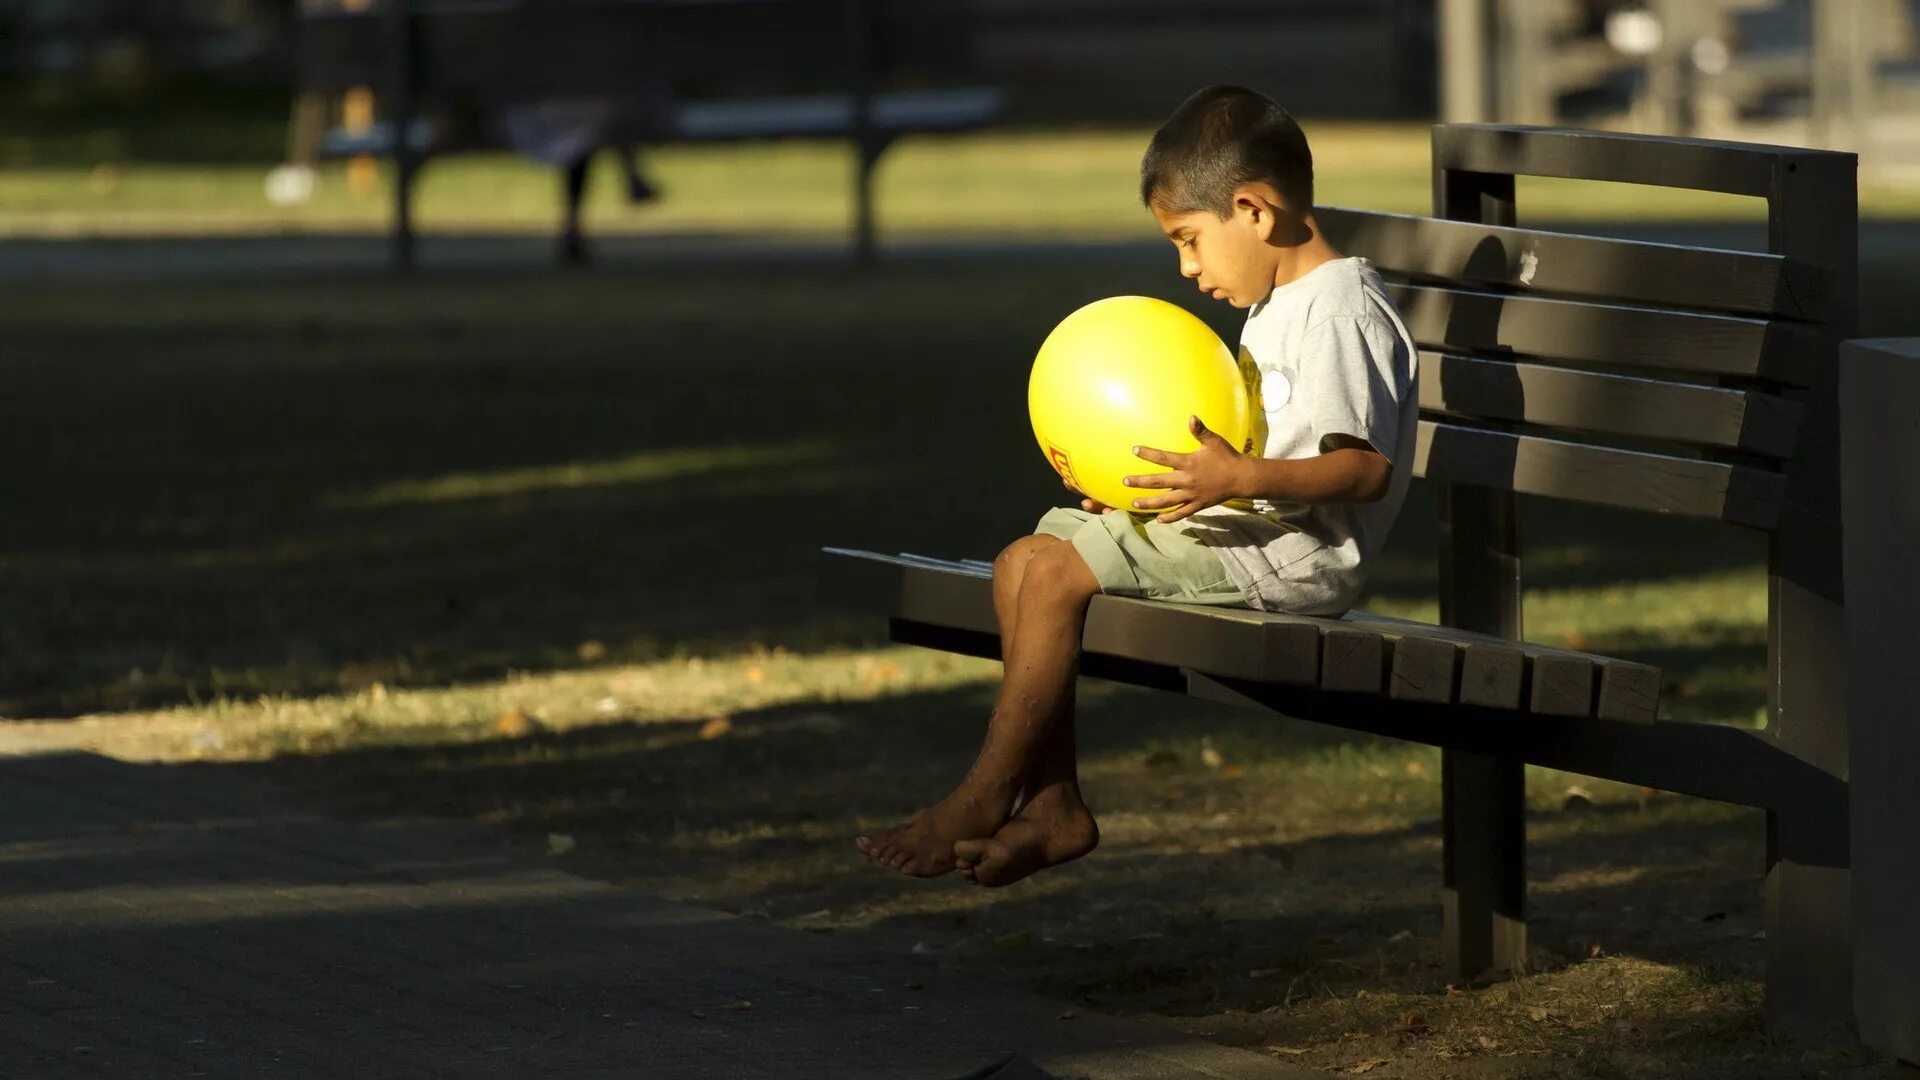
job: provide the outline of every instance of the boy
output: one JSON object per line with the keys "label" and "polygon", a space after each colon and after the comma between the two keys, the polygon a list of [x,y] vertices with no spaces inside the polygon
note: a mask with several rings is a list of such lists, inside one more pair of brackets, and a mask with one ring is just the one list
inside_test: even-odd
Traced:
{"label": "boy", "polygon": [[1160,512],[1156,518],[1120,513],[1083,497],[1080,510],[1055,509],[1027,536],[1007,547],[994,563],[993,596],[1005,662],[1003,682],[979,757],[953,793],[905,824],[855,840],[866,856],[903,873],[929,878],[958,868],[969,882],[997,887],[1081,856],[1097,845],[1098,828],[1078,789],[1073,727],[1075,679],[1086,605],[1096,593],[1334,616],[1349,608],[1407,490],[1417,422],[1414,346],[1369,263],[1342,256],[1322,237],[1313,218],[1312,158],[1303,132],[1278,104],[1245,88],[1218,86],[1193,94],[1154,135],[1142,161],[1141,198],[1179,253],[1181,273],[1212,297],[1249,310],[1238,355],[1262,406],[1249,455],[1190,418],[1199,449],[1187,454],[1137,447],[1138,457],[1173,471],[1125,478],[1126,485],[1171,489],[1122,509]]}

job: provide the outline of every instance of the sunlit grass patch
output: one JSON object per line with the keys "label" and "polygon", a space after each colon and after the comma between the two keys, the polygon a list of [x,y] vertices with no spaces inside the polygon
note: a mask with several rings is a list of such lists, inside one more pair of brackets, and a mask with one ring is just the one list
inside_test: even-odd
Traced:
{"label": "sunlit grass patch", "polygon": [[[712,720],[732,739],[753,736],[754,722],[733,723],[730,715],[807,704],[825,705],[982,684],[996,674],[996,666],[982,660],[903,647],[801,654],[777,647],[717,657],[678,657],[645,664],[521,674],[503,680],[442,688],[400,689],[376,683],[357,692],[319,697],[224,698],[207,704],[148,713],[87,717],[61,725],[82,747],[133,760],[255,760],[278,753],[324,754],[357,748],[501,742],[508,757],[526,752],[526,739],[594,727],[620,726],[637,729],[623,749],[644,752],[699,739],[701,726]],[[605,655],[604,644],[584,641],[578,651],[590,662]]]}
{"label": "sunlit grass patch", "polygon": [[649,452],[614,460],[579,462],[485,473],[457,473],[427,479],[389,483],[361,493],[337,495],[328,500],[337,506],[370,508],[402,504],[507,496],[551,489],[572,489],[684,479],[720,472],[781,466],[832,459],[836,448],[821,441],[799,441],[773,445],[728,445]]}
{"label": "sunlit grass patch", "polygon": [[[904,137],[883,160],[876,177],[876,206],[884,234],[898,238],[1154,238],[1134,185],[1150,127],[1113,129],[989,130],[965,135]],[[94,164],[17,165],[0,174],[0,236],[52,236],[376,233],[387,227],[391,174],[384,161],[374,190],[350,193],[343,163],[323,165],[314,197],[302,206],[275,207],[264,199],[265,164],[189,164],[126,160],[104,145]],[[812,239],[843,236],[852,216],[853,155],[843,141],[798,141],[659,147],[646,151],[646,168],[664,194],[657,203],[629,204],[615,162],[599,161],[586,209],[588,227],[597,232],[725,233]],[[417,181],[416,211],[423,230],[547,233],[557,226],[560,186],[553,170],[512,154],[435,158]],[[1323,203],[1411,213],[1430,211],[1429,132],[1426,124],[1307,121],[1315,149],[1318,192]],[[1675,189],[1528,178],[1520,181],[1519,204],[1525,220],[1765,220],[1749,199]],[[1870,187],[1861,192],[1864,213],[1895,217],[1920,215],[1920,195],[1893,187]],[[766,197],[768,183],[778,184],[779,198]]]}

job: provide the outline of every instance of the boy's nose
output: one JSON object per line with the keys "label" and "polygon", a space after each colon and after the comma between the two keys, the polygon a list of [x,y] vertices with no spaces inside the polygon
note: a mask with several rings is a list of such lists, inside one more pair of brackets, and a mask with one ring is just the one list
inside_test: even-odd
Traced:
{"label": "boy's nose", "polygon": [[1182,260],[1181,265],[1181,272],[1182,276],[1190,279],[1196,278],[1200,275],[1201,270],[1197,262],[1189,260]]}

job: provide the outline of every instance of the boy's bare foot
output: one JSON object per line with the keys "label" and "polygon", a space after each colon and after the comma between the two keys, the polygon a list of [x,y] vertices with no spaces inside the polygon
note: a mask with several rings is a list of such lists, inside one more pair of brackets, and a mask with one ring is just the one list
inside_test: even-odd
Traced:
{"label": "boy's bare foot", "polygon": [[1096,821],[1082,800],[1068,788],[1055,786],[1040,793],[990,838],[961,840],[954,844],[954,857],[963,877],[971,883],[995,887],[1008,885],[1038,871],[1069,862],[1095,849],[1100,838]]}
{"label": "boy's bare foot", "polygon": [[855,846],[870,859],[913,877],[935,877],[955,870],[954,847],[958,840],[989,836],[1006,821],[1012,798],[995,798],[960,789],[900,826],[855,838]]}

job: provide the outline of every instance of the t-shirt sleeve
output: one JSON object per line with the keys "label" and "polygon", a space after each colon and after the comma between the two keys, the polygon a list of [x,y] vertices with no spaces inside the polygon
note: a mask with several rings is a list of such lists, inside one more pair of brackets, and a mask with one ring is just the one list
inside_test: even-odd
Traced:
{"label": "t-shirt sleeve", "polygon": [[1364,440],[1391,462],[1397,453],[1402,402],[1411,391],[1410,362],[1397,334],[1389,327],[1375,325],[1372,320],[1343,316],[1327,318],[1307,332],[1302,344],[1302,370],[1313,374],[1303,380],[1308,417],[1315,446],[1324,454],[1330,437],[1344,435]]}

